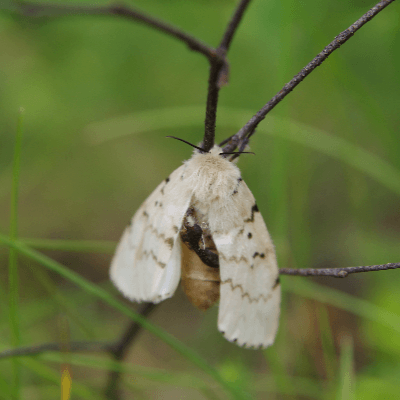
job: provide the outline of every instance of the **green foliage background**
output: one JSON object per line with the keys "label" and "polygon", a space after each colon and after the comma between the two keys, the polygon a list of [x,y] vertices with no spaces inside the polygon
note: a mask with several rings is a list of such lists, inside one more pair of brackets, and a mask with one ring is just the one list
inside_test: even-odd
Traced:
{"label": "green foliage background", "polygon": [[[152,29],[118,17],[82,16],[30,19],[12,13],[13,2],[0,1],[0,232],[9,233],[13,157],[19,106],[25,109],[19,188],[18,233],[28,245],[43,248],[46,255],[119,297],[108,281],[108,269],[113,245],[102,241],[117,241],[130,217],[155,186],[192,154],[187,146],[164,138],[171,134],[196,143],[202,138],[208,71],[207,61],[179,42]],[[400,146],[398,141],[400,77],[399,5],[395,2],[370,22],[291,93],[260,126],[250,145],[256,156],[241,157],[239,165],[274,238],[280,267],[307,268],[381,264],[400,261]],[[161,305],[150,320],[205,359],[231,390],[227,392],[190,362],[190,351],[182,350],[181,355],[157,337],[144,331],[129,353],[124,387],[128,398],[168,398],[343,399],[397,399],[400,388],[400,307],[398,299],[399,270],[349,276],[345,279],[281,277],[284,294],[280,327],[275,345],[264,352],[241,349],[225,341],[216,330],[217,307],[204,314],[192,308],[181,292]],[[229,54],[231,70],[229,85],[221,90],[217,137],[220,141],[237,130],[338,34],[375,4],[364,1],[340,2],[334,1],[254,0],[245,15]],[[105,296],[101,302],[87,285],[47,271],[52,262],[24,254],[18,258],[21,345],[60,341],[59,315],[68,315],[71,340],[114,340],[129,321]],[[178,26],[216,47],[237,1],[226,0],[152,1],[136,0],[128,3]],[[41,399],[59,396],[60,355],[48,354],[33,358],[21,358],[20,398]],[[107,357],[71,355],[74,399],[101,398],[109,366]],[[1,247],[0,348],[9,348],[12,338],[8,324],[7,283],[8,247]],[[12,374],[9,360],[0,363],[0,398],[10,399]],[[46,239],[74,240],[79,242],[50,242]]]}

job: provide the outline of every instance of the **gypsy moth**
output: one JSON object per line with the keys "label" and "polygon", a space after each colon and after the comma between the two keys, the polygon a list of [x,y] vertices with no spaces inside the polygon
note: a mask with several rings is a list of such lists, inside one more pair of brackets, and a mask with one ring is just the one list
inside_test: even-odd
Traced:
{"label": "gypsy moth", "polygon": [[278,326],[280,302],[280,287],[274,246],[251,192],[243,180],[237,166],[222,156],[221,147],[215,146],[208,152],[195,151],[193,156],[161,183],[136,212],[131,223],[124,231],[111,264],[110,277],[117,288],[130,300],[157,303],[173,295],[182,276],[182,285],[191,302],[201,309],[206,309],[219,299],[218,328],[227,340],[236,342],[239,346],[265,348],[273,343]]}

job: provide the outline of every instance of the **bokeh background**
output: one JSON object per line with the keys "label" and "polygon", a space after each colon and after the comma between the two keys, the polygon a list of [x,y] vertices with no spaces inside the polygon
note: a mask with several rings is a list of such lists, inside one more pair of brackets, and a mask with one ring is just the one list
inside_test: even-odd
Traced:
{"label": "bokeh background", "polygon": [[[0,1],[0,233],[8,234],[13,153],[19,107],[25,108],[18,218],[19,236],[32,246],[123,300],[107,279],[112,250],[131,216],[156,185],[191,155],[190,147],[164,137],[171,134],[195,143],[202,138],[208,71],[207,61],[181,43],[146,26],[114,16],[72,16],[34,19],[14,14],[12,1]],[[400,64],[399,4],[394,3],[370,22],[292,92],[260,126],[250,145],[256,156],[241,157],[239,164],[246,182],[254,194],[275,243],[280,267],[300,268],[339,267],[400,262],[400,143],[399,138]],[[203,313],[193,308],[181,292],[160,305],[149,319],[203,356],[232,386],[256,399],[398,399],[400,388],[400,270],[353,275],[345,279],[282,277],[283,296],[280,329],[274,346],[262,352],[242,349],[225,341],[216,329],[217,307]],[[374,1],[336,1],[254,0],[246,13],[230,50],[230,84],[221,90],[217,141],[234,133],[337,35],[374,5]],[[21,344],[26,345],[60,341],[60,318],[69,322],[70,340],[113,340],[123,333],[129,319],[81,288],[26,257],[19,257]],[[155,336],[143,331],[125,359],[130,369],[123,382],[126,399],[179,399],[232,398],[213,380]],[[237,1],[227,0],[161,1],[132,0],[127,3],[176,25],[216,47]],[[54,354],[22,359],[21,399],[59,398],[60,357]],[[88,353],[85,362],[71,356],[73,399],[102,398],[107,376],[107,356]],[[8,248],[0,247],[1,350],[10,347],[7,298]],[[11,364],[9,360],[0,363],[1,398],[10,399]]]}

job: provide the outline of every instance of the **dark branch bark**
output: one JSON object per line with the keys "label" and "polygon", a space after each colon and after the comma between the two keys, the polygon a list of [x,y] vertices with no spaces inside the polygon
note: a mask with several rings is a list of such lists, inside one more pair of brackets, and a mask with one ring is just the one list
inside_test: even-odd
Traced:
{"label": "dark branch bark", "polygon": [[[111,353],[116,361],[122,361],[126,355],[130,346],[137,336],[141,329],[141,325],[133,321],[128,327],[123,335],[120,340],[113,345],[111,349]],[[119,384],[121,377],[120,371],[110,371],[107,386],[105,391],[107,399],[114,400],[119,400],[121,397],[119,391]],[[157,306],[157,304],[147,303],[141,308],[140,315],[147,317]]]}
{"label": "dark branch bark", "polygon": [[211,64],[208,85],[208,92],[206,106],[205,129],[203,144],[203,150],[208,151],[213,147],[215,138],[215,128],[219,91],[222,86],[228,82],[229,66],[225,59],[234,35],[243,16],[245,11],[251,0],[241,0],[234,13],[226,29],[219,46],[216,50],[216,52],[219,57],[214,59],[215,60],[210,59]]}
{"label": "dark branch bark", "polygon": [[316,276],[327,276],[331,277],[344,278],[351,274],[356,273],[367,272],[380,271],[400,268],[400,263],[389,263],[387,264],[376,265],[366,266],[348,267],[342,268],[303,268],[298,269],[286,268],[280,268],[278,272],[282,275],[303,276],[303,277]]}
{"label": "dark branch bark", "polygon": [[[61,4],[27,2],[23,1],[9,1],[5,4],[0,2],[0,9],[7,9],[25,16],[32,17],[55,17],[77,15],[100,15],[119,16],[142,23],[184,42],[191,49],[204,55],[210,60],[217,60],[218,56],[215,49],[178,28],[159,19],[153,17],[126,5],[120,4],[114,4],[103,6],[96,6]],[[219,60],[221,63],[225,60]]]}
{"label": "dark branch bark", "polygon": [[245,126],[238,131],[224,148],[224,152],[229,152],[234,150],[245,138],[249,138],[254,132],[257,126],[274,107],[281,101],[301,82],[331,54],[342,45],[351,37],[365,24],[391,3],[396,0],[382,0],[347,29],[341,33],[327,46],[305,67],[288,83],[261,109],[247,122]]}
{"label": "dark branch bark", "polygon": [[388,263],[388,264],[365,266],[352,267],[340,268],[336,268],[306,269],[302,269],[280,268],[279,273],[283,275],[304,276],[302,277],[315,276],[325,276],[343,278],[347,277],[349,274],[365,272],[379,271],[392,269],[396,269],[400,268],[400,263]]}
{"label": "dark branch bark", "polygon": [[[65,344],[61,343],[46,343],[41,345],[33,346],[28,346],[10,349],[0,352],[0,359],[11,358],[9,357],[25,356],[41,354],[41,353],[54,351],[56,352],[60,352],[64,350]],[[112,342],[108,342],[78,341],[68,343],[68,350],[72,352],[111,352],[116,343]]]}
{"label": "dark branch bark", "polygon": [[251,0],[242,0],[239,4],[232,17],[227,27],[220,44],[218,48],[224,49],[228,51],[234,35],[238,27],[239,23],[240,23],[247,8]]}
{"label": "dark branch bark", "polygon": [[[302,269],[282,268],[279,269],[279,274],[284,275],[302,276],[306,277],[311,276],[327,276],[344,278],[353,273],[368,272],[400,268],[400,263],[388,263],[388,264],[365,266],[338,268],[306,268]],[[212,253],[212,256],[204,254],[204,250],[199,247],[199,238],[208,235],[202,229],[199,224],[196,223],[193,227],[185,226],[186,230],[182,237],[182,239],[197,256],[201,259],[203,263],[212,268],[220,269],[218,253]]]}
{"label": "dark branch bark", "polygon": [[204,136],[203,141],[202,147],[205,151],[209,151],[214,145],[215,141],[215,135],[216,119],[219,90],[220,88],[218,84],[219,78],[224,64],[220,62],[214,61],[216,62],[211,62],[210,71],[208,82],[208,89],[206,105],[205,126]]}

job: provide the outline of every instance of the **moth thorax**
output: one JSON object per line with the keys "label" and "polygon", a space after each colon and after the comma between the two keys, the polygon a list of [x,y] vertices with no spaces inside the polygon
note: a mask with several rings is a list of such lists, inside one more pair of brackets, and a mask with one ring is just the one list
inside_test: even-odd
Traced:
{"label": "moth thorax", "polygon": [[195,209],[189,208],[184,219],[180,234],[182,245],[182,262],[181,281],[183,289],[189,300],[193,305],[200,309],[205,311],[215,303],[219,299],[220,289],[220,278],[218,265],[218,254],[207,225],[198,221],[198,216]]}

